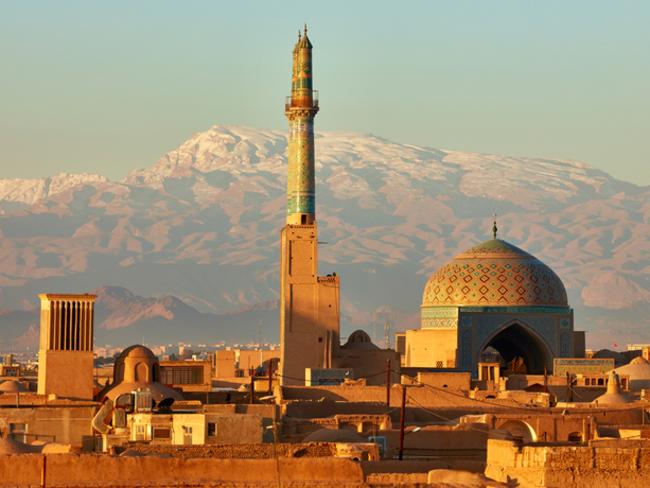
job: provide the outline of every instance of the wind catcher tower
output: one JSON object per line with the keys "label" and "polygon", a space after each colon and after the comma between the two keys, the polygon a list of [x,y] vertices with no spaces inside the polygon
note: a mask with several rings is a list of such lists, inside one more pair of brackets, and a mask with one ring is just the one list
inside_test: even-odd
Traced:
{"label": "wind catcher tower", "polygon": [[40,294],[41,308],[38,383],[38,393],[44,395],[55,394],[59,397],[89,400],[93,399],[93,340],[95,295],[85,294]]}
{"label": "wind catcher tower", "polygon": [[318,241],[315,208],[315,181],[314,118],[319,109],[317,93],[312,86],[312,46],[305,27],[303,34],[299,33],[293,53],[292,90],[285,103],[285,113],[289,122],[287,198],[287,213],[286,224],[281,232],[280,319],[281,348],[280,381],[283,385],[304,385],[305,368],[332,368],[332,360],[339,346],[339,278],[335,276],[317,276]]}

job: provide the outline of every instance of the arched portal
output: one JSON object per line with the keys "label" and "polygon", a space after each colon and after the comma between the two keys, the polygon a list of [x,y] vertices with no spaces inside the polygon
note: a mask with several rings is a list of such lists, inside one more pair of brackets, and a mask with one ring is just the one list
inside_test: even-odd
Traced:
{"label": "arched portal", "polygon": [[512,435],[515,440],[518,440],[526,444],[537,441],[537,436],[535,431],[530,424],[524,421],[511,419],[506,421],[498,427],[501,430],[506,430]]}
{"label": "arched portal", "polygon": [[481,350],[483,351],[490,347],[498,351],[503,360],[505,368],[511,373],[528,374],[543,374],[545,367],[549,366],[552,358],[552,354],[547,346],[544,342],[535,332],[524,326],[518,323],[513,323],[499,331],[490,338]]}

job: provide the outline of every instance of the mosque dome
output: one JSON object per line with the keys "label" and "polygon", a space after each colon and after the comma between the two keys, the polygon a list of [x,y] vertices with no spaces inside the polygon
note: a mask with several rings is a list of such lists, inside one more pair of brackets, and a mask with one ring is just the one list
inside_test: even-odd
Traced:
{"label": "mosque dome", "polygon": [[518,247],[503,240],[495,238],[484,242],[459,254],[430,277],[424,289],[422,307],[443,306],[544,306],[567,307],[568,303],[566,291],[562,281],[553,270],[541,261]]}

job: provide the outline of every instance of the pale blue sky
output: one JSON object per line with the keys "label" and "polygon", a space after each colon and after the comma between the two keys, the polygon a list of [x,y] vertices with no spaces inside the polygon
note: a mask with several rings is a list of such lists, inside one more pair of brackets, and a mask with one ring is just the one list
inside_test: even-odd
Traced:
{"label": "pale blue sky", "polygon": [[320,91],[321,107],[316,129],[372,133],[397,141],[451,149],[582,160],[627,180],[650,185],[650,1],[626,1],[376,1],[198,1],[24,2],[0,0],[0,177],[28,177],[49,175],[59,171],[96,172],[118,179],[134,168],[148,166],[194,133],[217,123],[284,129],[283,100],[289,89],[291,50],[298,27],[307,21],[315,48],[315,85]]}

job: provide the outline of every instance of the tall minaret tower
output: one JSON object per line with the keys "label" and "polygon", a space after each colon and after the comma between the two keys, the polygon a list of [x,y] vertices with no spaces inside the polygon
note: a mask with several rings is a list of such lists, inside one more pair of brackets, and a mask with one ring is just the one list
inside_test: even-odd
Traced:
{"label": "tall minaret tower", "polygon": [[314,133],[314,118],[319,109],[317,94],[313,89],[312,82],[312,45],[307,35],[307,29],[305,25],[304,35],[298,34],[298,40],[293,51],[293,61],[291,95],[287,99],[285,105],[285,114],[289,121],[287,200],[287,224],[308,225],[315,223],[315,168]]}
{"label": "tall minaret tower", "polygon": [[280,380],[283,385],[304,385],[305,368],[330,368],[339,346],[339,278],[335,275],[322,277],[317,274],[318,243],[315,213],[315,164],[313,120],[319,108],[316,94],[312,86],[312,46],[305,27],[304,33],[299,33],[293,52],[293,62],[291,95],[286,100],[285,113],[289,121],[287,201],[287,215],[286,224],[281,233],[280,326],[281,345]]}

